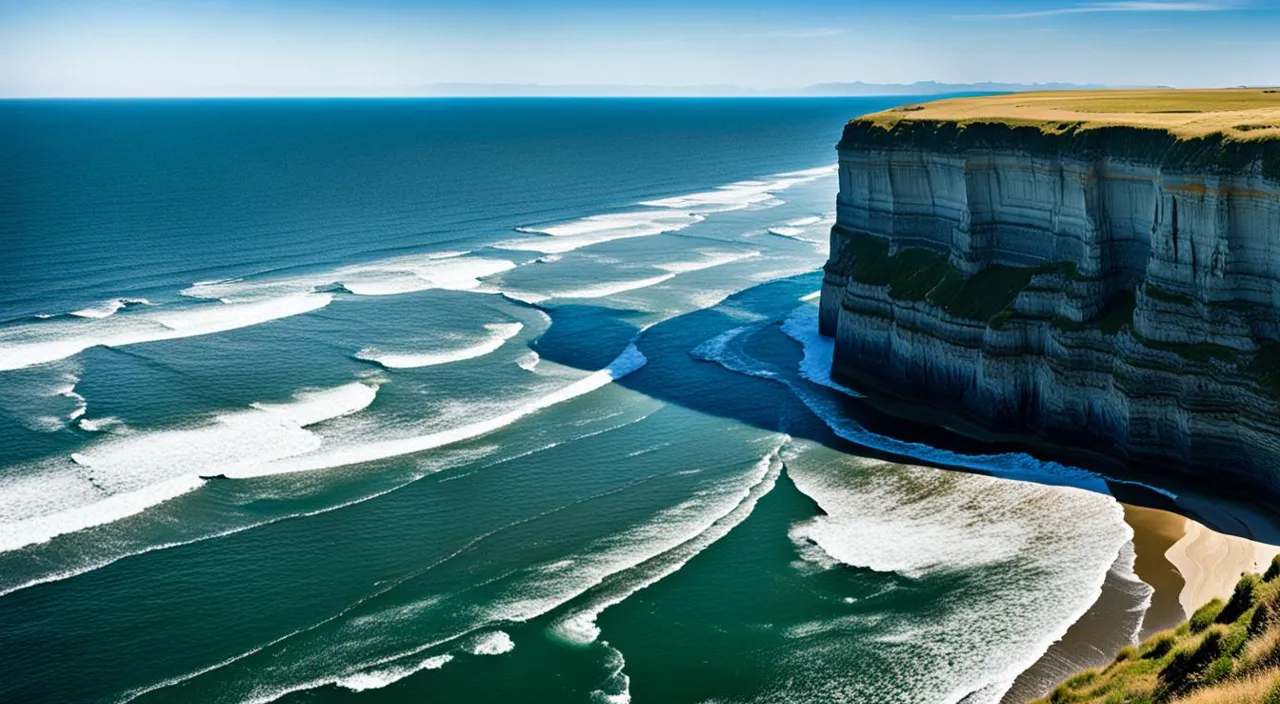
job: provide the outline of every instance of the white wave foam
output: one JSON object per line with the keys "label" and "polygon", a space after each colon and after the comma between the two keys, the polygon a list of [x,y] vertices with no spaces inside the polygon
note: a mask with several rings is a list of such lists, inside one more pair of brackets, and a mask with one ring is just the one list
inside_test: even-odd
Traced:
{"label": "white wave foam", "polygon": [[607,297],[656,285],[674,278],[675,274],[671,273],[637,280],[608,282],[582,288],[553,291],[547,294],[547,298],[573,298],[582,299]]}
{"label": "white wave foam", "polygon": [[[554,632],[568,643],[585,644],[595,641],[601,635],[596,621],[600,613],[611,606],[622,602],[636,592],[649,586],[677,571],[695,556],[726,535],[750,515],[759,499],[771,491],[781,470],[780,452],[791,438],[784,436],[748,473],[751,484],[729,495],[734,501],[724,503],[720,512],[701,524],[702,528],[685,540],[645,560],[637,562],[611,582],[602,582],[587,599],[585,604],[559,620],[553,627]],[[667,530],[663,526],[654,524],[656,529]],[[677,515],[682,507],[677,507]]]}
{"label": "white wave foam", "polygon": [[467,347],[437,353],[399,353],[385,352],[372,348],[363,349],[355,355],[357,358],[375,362],[386,368],[417,368],[458,362],[486,355],[498,350],[509,340],[518,334],[524,327],[522,323],[498,323],[484,325],[485,330],[489,332],[488,338],[481,342]]}
{"label": "white wave foam", "polygon": [[796,185],[809,182],[836,173],[837,166],[832,166],[779,174],[767,180],[736,182],[708,191],[642,202],[642,205],[665,208],[686,210],[699,213],[711,213],[774,205],[780,202],[773,196],[776,192],[786,190]]}
{"label": "white wave foam", "polygon": [[817,234],[807,237],[803,236],[814,230],[816,225],[829,225],[834,224],[834,216],[812,216],[789,221],[784,224],[771,227],[766,230],[771,234],[786,238],[814,244],[824,243],[824,238]]}
{"label": "white wave foam", "polygon": [[79,418],[78,427],[87,432],[99,432],[122,424],[121,420],[112,416],[108,416],[95,419],[83,418]]}
{"label": "white wave foam", "polygon": [[152,305],[150,301],[144,298],[116,298],[79,310],[71,312],[70,315],[85,318],[99,319],[109,317],[121,309],[131,305]]}
{"label": "white wave foam", "polygon": [[1155,591],[1153,587],[1142,580],[1136,572],[1136,549],[1132,539],[1122,546],[1110,572],[1122,586],[1121,588],[1129,595],[1134,605],[1129,611],[1134,615],[1134,624],[1129,636],[1130,643],[1135,645],[1139,643],[1145,616],[1151,605]]}
{"label": "white wave foam", "polygon": [[70,461],[48,461],[0,476],[0,553],[47,541],[56,536],[120,520],[198,488],[204,483],[202,476],[236,473],[236,468],[312,451],[321,446],[321,437],[305,427],[364,409],[373,401],[377,387],[354,383],[331,389],[298,393],[291,404],[254,404],[253,409],[218,415],[205,425],[113,436],[70,455]]}
{"label": "white wave foam", "polygon": [[36,420],[39,429],[43,431],[55,431],[63,429],[68,422],[73,422],[82,417],[87,411],[87,400],[75,390],[80,380],[79,375],[72,373],[65,373],[61,375],[61,382],[48,396],[53,397],[58,397],[70,400],[73,405],[64,418],[50,415],[40,416]]}
{"label": "white wave foam", "polygon": [[[814,306],[803,306],[794,310],[783,323],[782,329],[785,334],[801,344],[803,349],[803,356],[800,368],[801,377],[809,381],[833,389],[854,397],[863,397],[860,393],[833,381],[830,375],[834,356],[834,340],[818,333],[818,308]],[[804,296],[801,300],[812,300],[821,296],[821,291]]]}
{"label": "white wave foam", "polygon": [[733,252],[701,251],[697,253],[702,257],[698,260],[657,264],[654,267],[673,273],[683,273],[703,270],[747,259],[761,256],[761,252],[755,250],[744,252]]}
{"label": "white wave foam", "polygon": [[[875,624],[874,641],[882,648],[904,648],[911,661],[946,665],[911,685],[911,700],[956,702],[978,691],[981,695],[964,701],[998,701],[1019,674],[1028,668],[1092,606],[1132,535],[1119,504],[1113,498],[1084,490],[901,465],[817,450],[831,462],[788,461],[789,475],[799,490],[817,502],[824,514],[796,525],[797,532],[832,558],[847,565],[900,574],[914,580],[947,575],[960,593],[949,598],[945,616],[898,615]],[[800,640],[828,630],[839,630],[839,624],[822,622],[801,625],[787,634]]]}
{"label": "white wave foam", "polygon": [[560,254],[591,245],[617,240],[676,232],[702,221],[705,217],[691,213],[654,210],[590,216],[565,223],[539,227],[529,226],[517,228],[520,232],[543,235],[539,237],[510,240],[495,244],[495,248],[518,251],[530,251],[551,254]]}
{"label": "white wave foam", "polygon": [[590,692],[590,701],[594,704],[630,704],[631,698],[629,689],[630,679],[624,672],[625,661],[621,652],[606,642],[601,642],[606,650],[607,658],[606,665],[609,669],[609,673],[601,687]]}
{"label": "white wave foam", "polygon": [[390,667],[362,672],[340,678],[334,683],[338,686],[356,692],[382,688],[422,670],[428,670],[439,669],[452,660],[454,656],[447,654],[424,658],[415,663]]}
{"label": "white wave foam", "polygon": [[546,225],[519,227],[518,231],[542,236],[505,241],[495,244],[495,248],[556,254],[615,240],[677,232],[704,220],[708,214],[753,208],[770,207],[783,203],[774,194],[802,183],[806,183],[835,173],[837,167],[832,166],[775,175],[764,180],[735,182],[707,191],[646,201],[639,204],[650,209],[617,213],[593,215],[574,220]]}
{"label": "white wave foam", "polygon": [[[198,476],[181,476],[133,490],[116,493],[106,498],[68,508],[60,508],[53,513],[0,523],[0,553],[18,549],[27,545],[44,542],[62,534],[82,530],[116,521],[175,498],[202,486],[204,482]],[[8,494],[13,482],[0,483],[0,492]],[[19,491],[25,500],[30,497],[29,487],[20,487]],[[41,504],[54,501],[52,496],[41,497]],[[22,505],[18,510],[28,514],[30,507]],[[0,496],[0,502],[12,496]],[[13,510],[12,506],[3,506],[4,509]],[[42,481],[46,489],[53,489]]]}
{"label": "white wave foam", "polygon": [[[1022,521],[1001,518],[1000,506],[1006,494],[982,482],[954,482],[945,487],[939,481],[929,488],[945,494],[944,498],[905,493],[897,503],[886,504],[886,496],[897,495],[893,486],[884,486],[874,481],[862,482],[858,492],[841,493],[838,506],[821,503],[832,493],[828,484],[818,484],[827,478],[802,476],[797,481],[802,491],[820,503],[827,514],[793,527],[794,535],[820,546],[825,554],[844,564],[917,578],[936,570],[963,570],[1008,561],[1026,549],[1028,530]],[[941,521],[935,513],[944,508],[964,507],[964,516],[969,516],[976,506],[990,509],[989,515],[957,521]],[[863,465],[864,472],[874,474],[877,465]],[[894,485],[895,477],[884,484]]]}
{"label": "white wave foam", "polygon": [[675,277],[675,272],[636,280],[604,282],[580,288],[555,290],[543,292],[523,291],[504,291],[504,295],[520,302],[533,305],[554,299],[581,299],[602,298],[649,287],[665,282]]}
{"label": "white wave foam", "polygon": [[234,280],[198,283],[180,292],[184,296],[208,299],[247,300],[291,294],[306,294],[329,287],[338,286],[355,295],[370,296],[394,295],[434,289],[455,290],[471,290],[482,286],[480,279],[516,267],[515,263],[508,260],[466,256],[467,252],[445,252],[405,256],[336,268],[331,270],[285,277]]}
{"label": "white wave foam", "polygon": [[481,635],[471,647],[470,652],[475,655],[494,655],[503,654],[512,651],[515,647],[510,635],[500,630]]}
{"label": "white wave foam", "polygon": [[535,371],[540,360],[540,355],[535,351],[530,351],[519,360],[517,362],[517,366],[526,371],[531,372]]}
{"label": "white wave foam", "polygon": [[433,449],[484,435],[511,424],[528,415],[598,389],[640,368],[647,360],[632,343],[608,366],[557,390],[540,397],[506,413],[459,427],[417,436],[360,443],[307,454],[267,460],[263,462],[242,464],[223,470],[230,477],[248,477],[320,469],[364,463]]}
{"label": "white wave foam", "polygon": [[169,312],[160,307],[155,310],[77,321],[52,320],[0,329],[0,371],[14,370],[69,357],[93,346],[116,347],[148,342],[183,338],[223,332],[309,312],[328,305],[332,299],[331,294],[295,294],[241,303],[194,306]]}

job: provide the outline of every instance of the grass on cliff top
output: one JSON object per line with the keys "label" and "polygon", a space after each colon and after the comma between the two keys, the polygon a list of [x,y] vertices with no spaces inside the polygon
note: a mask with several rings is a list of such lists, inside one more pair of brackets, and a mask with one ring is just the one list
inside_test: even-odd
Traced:
{"label": "grass on cliff top", "polygon": [[1220,134],[1233,141],[1266,141],[1280,139],[1280,89],[1251,89],[1192,90],[1158,89],[1042,92],[948,99],[896,108],[859,119],[889,129],[901,122],[1005,123],[1016,126],[1035,126],[1048,133],[1122,126],[1165,130],[1184,139]]}
{"label": "grass on cliff top", "polygon": [[1190,620],[1177,628],[1154,635],[1137,647],[1128,646],[1120,650],[1113,662],[1104,668],[1087,670],[1070,678],[1037,704],[1280,704],[1280,557],[1276,558],[1264,576],[1245,574],[1226,603],[1217,598],[1200,608]]}

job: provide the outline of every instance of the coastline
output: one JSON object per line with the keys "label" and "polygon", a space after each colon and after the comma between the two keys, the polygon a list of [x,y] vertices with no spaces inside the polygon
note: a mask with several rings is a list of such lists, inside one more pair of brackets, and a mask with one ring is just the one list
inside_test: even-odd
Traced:
{"label": "coastline", "polygon": [[1196,521],[1173,512],[1124,503],[1125,520],[1133,530],[1133,573],[1153,590],[1144,606],[1113,567],[1103,586],[1103,592],[1086,613],[1034,665],[1019,676],[1003,699],[1001,704],[1022,704],[1048,694],[1056,685],[1080,671],[1109,664],[1119,648],[1132,642],[1133,633],[1117,626],[1124,614],[1134,608],[1146,608],[1137,639],[1177,626],[1211,598],[1228,599],[1239,577],[1246,572],[1262,573],[1280,548],[1207,528]]}

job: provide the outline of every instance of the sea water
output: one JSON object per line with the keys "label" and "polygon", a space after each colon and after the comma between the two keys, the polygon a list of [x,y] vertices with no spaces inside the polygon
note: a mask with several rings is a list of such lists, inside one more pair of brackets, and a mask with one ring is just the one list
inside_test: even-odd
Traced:
{"label": "sea water", "polygon": [[867,425],[855,394],[829,380],[830,343],[816,336],[814,306],[835,208],[835,144],[844,120],[902,102],[903,98],[778,100],[571,100],[27,101],[0,104],[0,400],[0,701],[870,702],[994,702],[1096,598],[1109,571],[1132,569],[1123,512],[1094,475],[1016,454],[944,450]]}

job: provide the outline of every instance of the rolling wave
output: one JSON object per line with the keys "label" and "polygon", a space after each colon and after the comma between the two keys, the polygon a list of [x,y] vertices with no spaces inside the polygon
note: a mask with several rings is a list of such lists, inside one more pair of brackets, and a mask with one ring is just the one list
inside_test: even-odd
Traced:
{"label": "rolling wave", "polygon": [[109,317],[125,307],[135,305],[153,305],[146,298],[116,298],[105,302],[69,313],[69,315],[84,318],[99,319]]}
{"label": "rolling wave", "polygon": [[466,347],[434,353],[405,353],[387,352],[372,348],[363,349],[356,354],[356,358],[374,362],[388,369],[415,368],[433,366],[471,359],[489,354],[501,348],[506,342],[520,333],[524,326],[522,323],[496,323],[483,326],[489,333],[488,338],[481,342]]}
{"label": "rolling wave", "polygon": [[163,307],[127,315],[123,314],[73,321],[52,319],[35,323],[0,328],[0,371],[15,370],[70,357],[94,346],[117,347],[142,343],[191,337],[228,331],[305,313],[324,307],[332,301],[332,295],[327,293],[296,293],[239,303],[209,304],[165,311]]}
{"label": "rolling wave", "polygon": [[239,468],[314,450],[321,445],[321,436],[305,428],[330,419],[360,411],[372,402],[378,388],[358,382],[335,388],[297,393],[293,402],[282,404],[256,404],[249,410],[221,414],[205,425],[114,436],[91,444],[81,452],[71,453],[70,462],[49,460],[32,467],[21,467],[0,477],[0,553],[48,541],[57,536],[120,520],[199,488],[208,475],[231,475]]}
{"label": "rolling wave", "polygon": [[648,210],[594,215],[564,222],[547,225],[519,227],[518,231],[542,236],[504,241],[493,246],[502,249],[558,254],[609,241],[677,232],[704,220],[710,214],[755,208],[773,207],[783,203],[775,196],[778,192],[834,174],[837,168],[832,166],[780,174],[761,180],[736,182],[705,191],[641,202]]}

